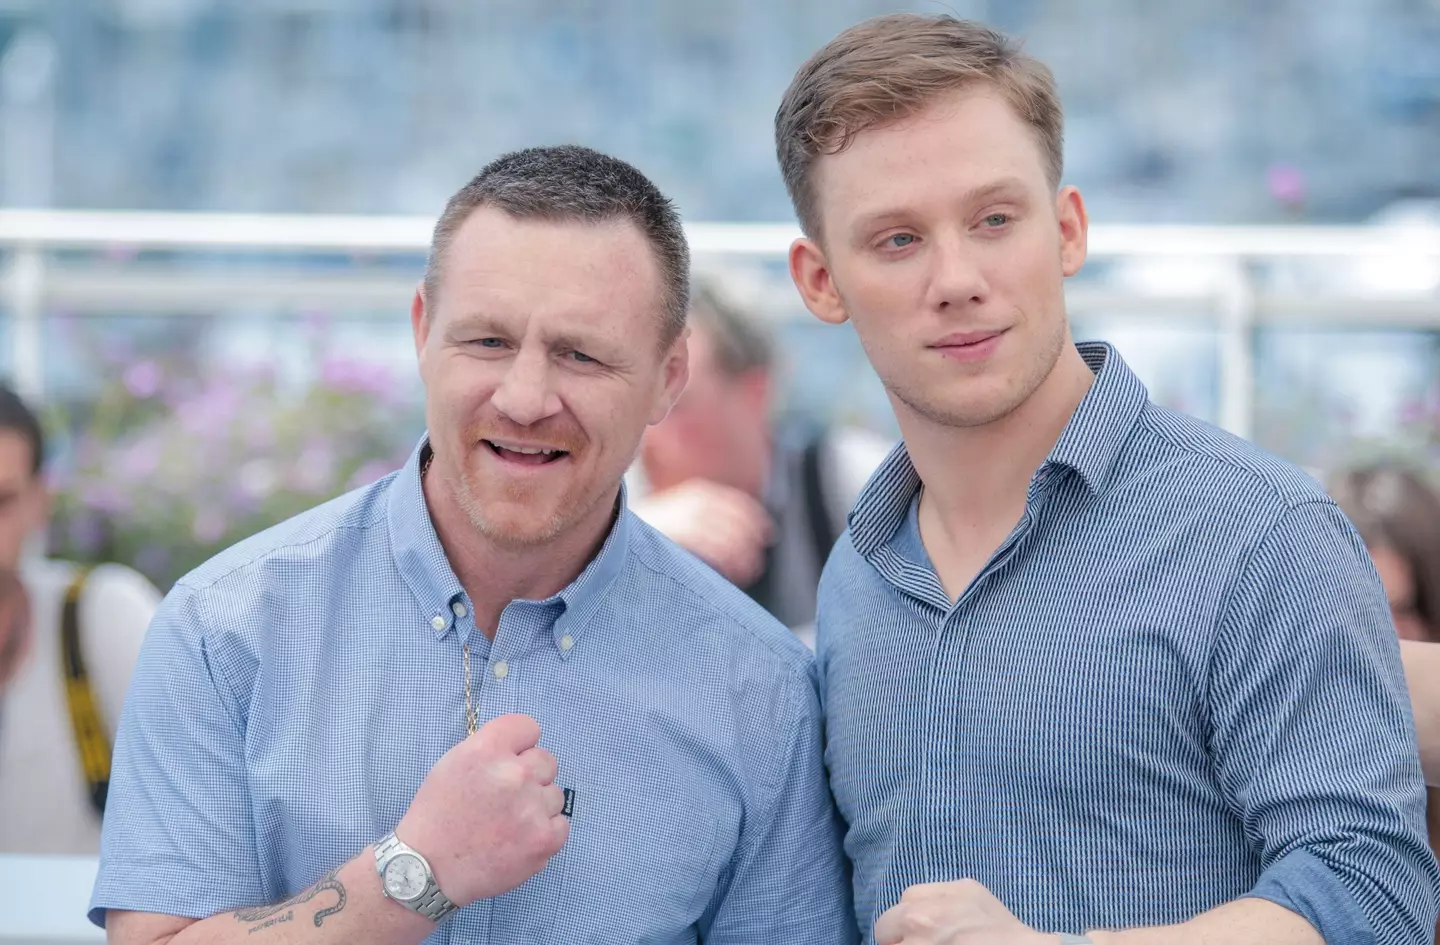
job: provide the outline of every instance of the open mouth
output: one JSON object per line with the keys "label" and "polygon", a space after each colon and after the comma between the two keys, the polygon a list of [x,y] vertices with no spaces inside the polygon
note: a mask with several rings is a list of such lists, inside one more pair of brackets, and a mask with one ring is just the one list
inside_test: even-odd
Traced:
{"label": "open mouth", "polygon": [[569,455],[568,451],[543,447],[517,444],[503,444],[488,439],[482,441],[498,458],[518,465],[541,466],[553,463]]}

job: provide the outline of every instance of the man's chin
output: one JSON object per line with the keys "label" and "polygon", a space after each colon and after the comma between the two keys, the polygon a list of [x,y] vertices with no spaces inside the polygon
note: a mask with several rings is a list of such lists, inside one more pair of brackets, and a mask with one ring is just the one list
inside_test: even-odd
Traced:
{"label": "man's chin", "polygon": [[1023,402],[1022,398],[992,394],[952,397],[948,398],[932,396],[921,392],[893,391],[894,395],[911,412],[934,424],[955,428],[974,428],[988,425],[1002,419],[1013,411]]}
{"label": "man's chin", "polygon": [[527,516],[519,515],[496,514],[472,516],[472,523],[483,537],[496,546],[512,550],[524,550],[546,544],[566,532],[566,523],[552,515],[545,515],[533,513]]}

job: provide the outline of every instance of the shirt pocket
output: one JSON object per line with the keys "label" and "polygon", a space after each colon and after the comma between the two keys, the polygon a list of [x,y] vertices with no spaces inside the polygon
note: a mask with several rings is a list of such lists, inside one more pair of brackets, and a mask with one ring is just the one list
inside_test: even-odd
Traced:
{"label": "shirt pocket", "polygon": [[568,842],[540,874],[518,890],[528,902],[518,904],[537,920],[527,931],[546,932],[539,940],[560,943],[676,943],[696,941],[693,928],[712,899],[723,863],[718,863],[716,818],[692,797],[685,799],[680,791],[657,790],[654,784],[628,791],[625,786],[576,793]]}

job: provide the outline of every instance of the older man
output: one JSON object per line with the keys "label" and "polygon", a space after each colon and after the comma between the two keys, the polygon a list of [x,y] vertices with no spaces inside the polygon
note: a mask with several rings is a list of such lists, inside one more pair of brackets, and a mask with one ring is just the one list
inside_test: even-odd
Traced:
{"label": "older man", "polygon": [[843,942],[853,936],[835,818],[822,770],[817,692],[806,648],[745,596],[629,514],[620,482],[646,426],[662,419],[685,383],[688,251],[672,205],[632,166],[583,148],[529,149],[497,159],[451,199],[435,230],[429,270],[410,312],[427,406],[428,436],[398,473],[236,546],[178,583],[151,630],[122,721],[93,913],[117,943],[330,942],[658,943]]}

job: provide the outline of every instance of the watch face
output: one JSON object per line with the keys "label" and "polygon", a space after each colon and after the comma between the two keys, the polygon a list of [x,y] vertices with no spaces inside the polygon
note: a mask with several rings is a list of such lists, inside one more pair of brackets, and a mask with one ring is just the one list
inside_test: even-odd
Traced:
{"label": "watch face", "polygon": [[420,896],[428,886],[427,871],[418,857],[408,853],[399,853],[389,860],[384,870],[384,883],[386,891],[391,898],[404,901],[412,900]]}

